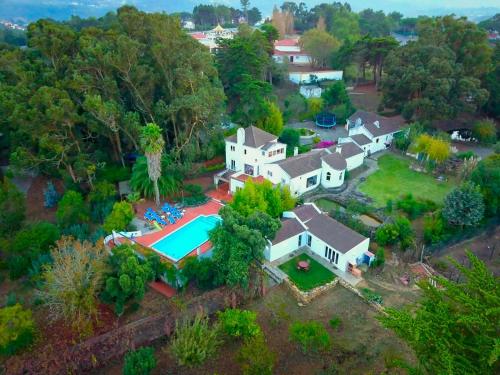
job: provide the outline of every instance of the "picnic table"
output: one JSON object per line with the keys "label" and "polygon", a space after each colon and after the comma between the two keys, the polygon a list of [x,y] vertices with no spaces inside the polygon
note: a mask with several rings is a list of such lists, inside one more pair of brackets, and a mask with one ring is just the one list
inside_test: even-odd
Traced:
{"label": "picnic table", "polygon": [[299,261],[297,265],[297,269],[300,270],[308,271],[309,269],[309,262],[305,261]]}

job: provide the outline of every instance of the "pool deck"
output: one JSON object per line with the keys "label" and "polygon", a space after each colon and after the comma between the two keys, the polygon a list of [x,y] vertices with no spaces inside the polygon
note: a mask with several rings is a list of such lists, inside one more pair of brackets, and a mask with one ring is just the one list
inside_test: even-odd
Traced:
{"label": "pool deck", "polygon": [[[219,210],[224,206],[215,200],[211,200],[202,206],[184,208],[186,211],[181,219],[177,220],[175,224],[170,224],[157,231],[135,238],[135,241],[141,245],[151,248],[151,245],[198,217],[218,214]],[[201,254],[205,253],[212,248],[210,241],[207,241],[200,246]],[[195,249],[186,256],[196,255],[197,253],[196,249]],[[170,259],[165,257],[163,258]],[[161,255],[163,254],[157,253]]]}

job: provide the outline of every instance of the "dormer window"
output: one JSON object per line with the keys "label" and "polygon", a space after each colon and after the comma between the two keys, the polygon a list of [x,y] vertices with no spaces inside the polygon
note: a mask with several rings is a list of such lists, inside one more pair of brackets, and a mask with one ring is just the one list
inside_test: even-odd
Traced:
{"label": "dormer window", "polygon": [[332,173],[328,172],[326,174],[326,180],[329,181],[331,180],[331,174]]}

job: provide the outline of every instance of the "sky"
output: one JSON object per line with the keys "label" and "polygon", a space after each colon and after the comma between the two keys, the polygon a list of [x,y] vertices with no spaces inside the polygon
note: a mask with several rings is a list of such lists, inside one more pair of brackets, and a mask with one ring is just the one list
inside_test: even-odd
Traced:
{"label": "sky", "polygon": [[[0,19],[24,18],[31,21],[38,18],[47,17],[58,19],[68,18],[72,14],[79,15],[83,17],[92,16],[99,16],[124,4],[136,5],[140,10],[151,11],[164,11],[168,12],[183,11],[191,11],[194,6],[201,3],[208,4],[223,4],[239,8],[240,0],[0,0]],[[385,12],[398,11],[407,16],[414,16],[422,14],[431,15],[438,15],[452,13],[486,18],[500,11],[500,0],[384,0],[350,0],[353,10],[358,11],[370,7],[376,10],[384,10]],[[284,1],[262,0],[250,0],[251,6],[257,6],[262,12],[264,16],[271,14],[272,9],[275,4],[279,6]],[[334,1],[330,0],[303,0],[310,8],[320,3]]]}

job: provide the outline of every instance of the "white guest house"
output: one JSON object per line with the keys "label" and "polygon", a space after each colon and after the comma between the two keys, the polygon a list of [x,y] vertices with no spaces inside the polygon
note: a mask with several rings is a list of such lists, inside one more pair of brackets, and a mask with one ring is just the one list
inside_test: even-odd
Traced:
{"label": "white guest house", "polygon": [[307,203],[289,212],[284,212],[280,228],[273,241],[269,242],[264,252],[265,258],[271,262],[280,258],[302,247],[306,247],[319,256],[327,260],[337,268],[346,272],[352,272],[358,264],[364,263],[365,256],[373,256],[368,252],[370,239],[365,237],[323,213],[312,203]]}

